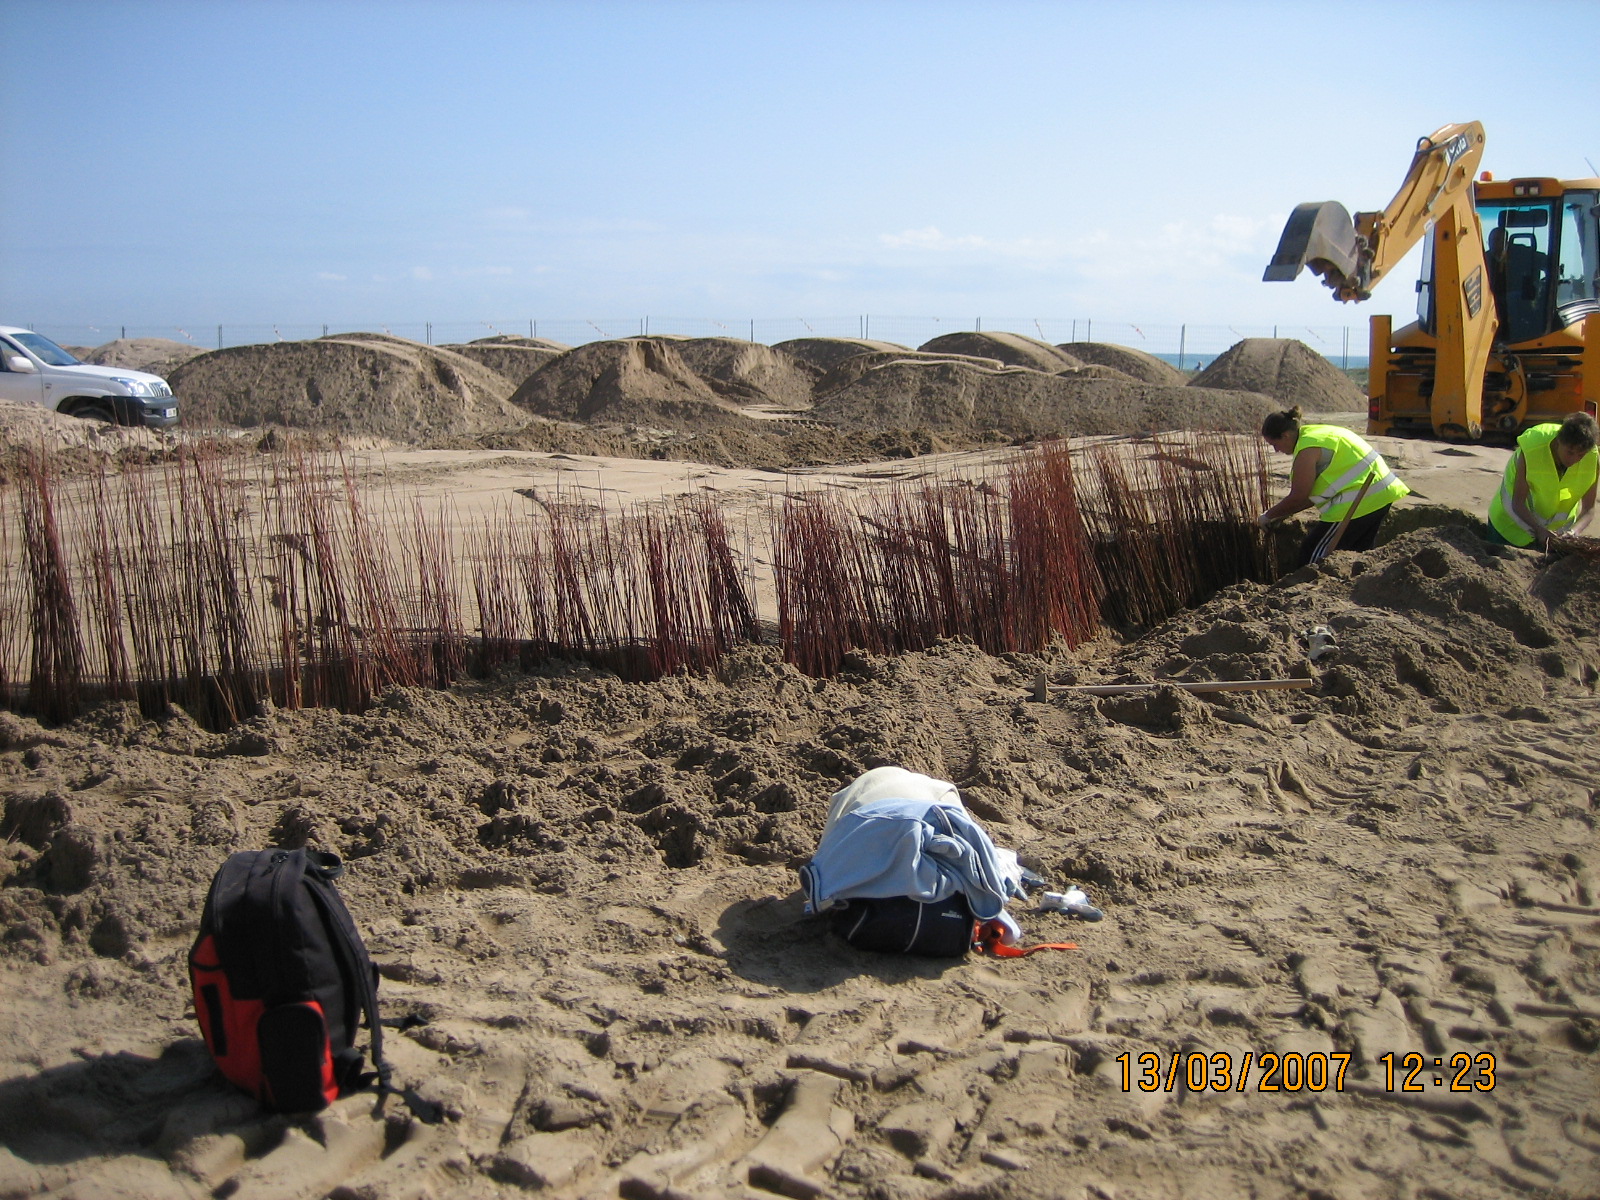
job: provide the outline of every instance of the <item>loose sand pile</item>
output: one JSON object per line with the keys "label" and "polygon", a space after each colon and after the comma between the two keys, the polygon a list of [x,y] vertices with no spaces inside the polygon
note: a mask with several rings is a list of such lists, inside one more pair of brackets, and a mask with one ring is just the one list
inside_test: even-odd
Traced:
{"label": "loose sand pile", "polygon": [[7,462],[19,452],[82,449],[110,453],[156,449],[169,443],[171,435],[150,429],[123,427],[100,421],[64,416],[42,406],[0,399],[0,483],[8,473]]}
{"label": "loose sand pile", "polygon": [[[350,437],[366,436],[431,446],[495,445],[775,466],[812,464],[865,455],[959,448],[1012,437],[1190,428],[1253,429],[1270,409],[1293,402],[1312,412],[1359,410],[1360,396],[1346,377],[1296,341],[1243,341],[1198,378],[1196,392],[1176,391],[1181,372],[1129,348],[1082,343],[1084,358],[1015,333],[958,333],[933,339],[920,351],[865,340],[808,338],[771,347],[730,338],[638,337],[572,347],[504,334],[455,347],[430,347],[383,333],[353,332],[305,342],[285,342],[199,354],[170,372],[187,425],[288,425]],[[531,414],[555,423],[518,435]],[[150,339],[110,344],[154,353]],[[1242,394],[1253,389],[1274,397],[1271,403]]]}
{"label": "loose sand pile", "polygon": [[1169,386],[1183,386],[1189,382],[1188,374],[1162,359],[1145,351],[1109,343],[1075,342],[1058,345],[1057,349],[1085,363],[1109,367],[1145,383]]}
{"label": "loose sand pile", "polygon": [[206,352],[204,347],[169,339],[153,338],[135,338],[131,339],[117,339],[94,348],[78,356],[84,362],[94,365],[119,367],[150,373],[165,378],[180,365]]}
{"label": "loose sand pile", "polygon": [[474,340],[466,344],[477,346],[507,345],[552,351],[559,353],[573,348],[571,345],[551,339],[502,333]]}
{"label": "loose sand pile", "polygon": [[953,354],[998,361],[1005,365],[1052,373],[1082,367],[1085,362],[1046,342],[1015,333],[958,332],[935,337],[918,348],[922,353]]}
{"label": "loose sand pile", "polygon": [[706,429],[743,424],[738,403],[719,394],[682,359],[679,340],[659,337],[639,337],[591,343],[568,351],[541,368],[515,391],[511,403],[544,417],[608,425],[638,425],[667,429]]}
{"label": "loose sand pile", "polygon": [[235,347],[202,355],[177,368],[170,380],[187,424],[212,422],[245,427],[281,425],[342,434],[370,435],[411,442],[517,427],[527,421],[526,416],[506,402],[513,388],[503,376],[454,352],[384,335],[336,335],[316,340]]}
{"label": "loose sand pile", "polygon": [[[904,350],[883,350],[860,353],[839,360],[831,369],[816,380],[813,386],[814,399],[820,399],[857,382],[868,375],[886,366],[907,364],[918,365],[950,364],[994,371],[1006,368],[998,359],[976,358],[968,355]],[[1015,371],[1026,368],[1008,368]]]}
{"label": "loose sand pile", "polygon": [[511,335],[497,335],[464,344],[445,345],[441,347],[486,366],[503,376],[511,383],[513,390],[520,385],[535,371],[571,347],[543,339],[524,338]]}
{"label": "loose sand pile", "polygon": [[[1600,1153],[1591,1125],[1600,1034],[1600,713],[1596,709],[1600,566],[1487,547],[1465,528],[1439,527],[1268,585],[1236,586],[1125,648],[1105,642],[1047,659],[991,658],[959,643],[889,660],[856,655],[836,681],[805,679],[764,649],[738,653],[715,676],[630,685],[583,667],[507,677],[440,693],[394,690],[369,713],[278,712],[220,735],[113,704],[61,730],[0,713],[0,988],[0,1194],[381,1198],[554,1196],[1133,1197],[1419,1197],[1593,1196]],[[351,866],[341,887],[379,964],[391,1057],[421,1119],[396,1098],[378,1120],[366,1095],[295,1123],[267,1115],[216,1077],[197,1042],[183,963],[210,875],[231,850],[304,844],[337,851]],[[1091,926],[1014,905],[1029,940],[1075,940],[1082,949],[1009,960],[919,960],[857,953],[800,910],[794,870],[815,848],[830,791],[886,762],[957,781],[974,816],[1055,885],[1083,882],[1107,916]],[[1310,691],[1027,699],[1038,668],[1056,680],[1311,676]],[[1310,665],[1306,632],[1325,623],[1337,647]],[[1399,1091],[1412,1051],[1426,1056],[1417,1093]]]}
{"label": "loose sand pile", "polygon": [[1303,343],[1292,339],[1251,338],[1240,341],[1217,358],[1191,380],[1192,387],[1261,392],[1282,402],[1284,409],[1297,404],[1306,412],[1365,411],[1367,398],[1351,378]]}
{"label": "loose sand pile", "polygon": [[842,338],[808,337],[777,343],[772,349],[785,353],[815,378],[826,374],[846,359],[865,353],[902,353],[910,351],[910,347],[882,341]]}
{"label": "loose sand pile", "polygon": [[993,430],[1009,436],[1064,436],[1178,429],[1254,431],[1274,406],[1268,398],[1256,394],[1143,385],[1103,367],[1087,367],[1052,375],[1017,367],[999,367],[979,361],[905,356],[873,356],[873,361],[846,360],[825,383],[861,369],[858,379],[827,389],[819,382],[812,417],[845,428],[886,428],[972,431]]}
{"label": "loose sand pile", "polygon": [[782,349],[732,338],[696,338],[675,342],[673,347],[687,367],[724,398],[742,406],[769,406],[781,409],[802,409],[809,406],[811,399],[811,373]]}

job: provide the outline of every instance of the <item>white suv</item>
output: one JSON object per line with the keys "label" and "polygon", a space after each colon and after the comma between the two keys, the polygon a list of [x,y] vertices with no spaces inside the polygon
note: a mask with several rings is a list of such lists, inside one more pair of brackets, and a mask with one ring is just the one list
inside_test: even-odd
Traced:
{"label": "white suv", "polygon": [[128,425],[164,428],[178,424],[178,405],[169,385],[159,376],[127,369],[83,364],[48,338],[23,328],[0,326],[0,399],[39,404],[69,415]]}

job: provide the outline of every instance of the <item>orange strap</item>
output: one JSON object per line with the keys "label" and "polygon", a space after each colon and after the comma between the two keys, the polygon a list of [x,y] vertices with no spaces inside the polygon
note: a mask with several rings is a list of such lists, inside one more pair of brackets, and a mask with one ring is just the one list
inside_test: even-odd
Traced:
{"label": "orange strap", "polygon": [[1079,950],[1077,943],[1044,943],[1025,948],[1006,944],[1002,941],[1005,931],[1004,925],[998,919],[979,922],[975,929],[974,946],[996,957],[1014,958],[1026,956],[1040,950]]}

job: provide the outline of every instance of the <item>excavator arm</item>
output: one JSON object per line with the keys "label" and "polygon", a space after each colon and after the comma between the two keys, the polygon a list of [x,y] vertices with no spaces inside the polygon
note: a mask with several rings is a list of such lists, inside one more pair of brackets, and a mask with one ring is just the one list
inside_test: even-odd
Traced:
{"label": "excavator arm", "polygon": [[1480,437],[1484,374],[1496,330],[1495,313],[1487,285],[1483,237],[1473,202],[1472,182],[1484,149],[1484,132],[1479,122],[1448,125],[1421,139],[1401,187],[1383,211],[1349,213],[1337,202],[1300,204],[1291,215],[1264,276],[1265,281],[1292,281],[1308,266],[1341,302],[1368,300],[1374,287],[1431,229],[1433,240],[1434,332],[1438,339],[1433,396],[1433,424],[1443,437]]}

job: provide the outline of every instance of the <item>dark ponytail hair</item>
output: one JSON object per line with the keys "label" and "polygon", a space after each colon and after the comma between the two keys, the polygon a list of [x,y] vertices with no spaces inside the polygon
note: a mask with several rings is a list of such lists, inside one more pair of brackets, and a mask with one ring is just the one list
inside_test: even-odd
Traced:
{"label": "dark ponytail hair", "polygon": [[1292,433],[1297,436],[1302,415],[1302,409],[1297,405],[1288,410],[1270,414],[1264,419],[1261,429],[1262,436],[1274,440]]}
{"label": "dark ponytail hair", "polygon": [[1557,435],[1557,440],[1567,445],[1580,449],[1585,453],[1595,449],[1600,439],[1600,427],[1593,416],[1585,412],[1576,412],[1569,415],[1562,421],[1560,431]]}

